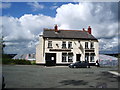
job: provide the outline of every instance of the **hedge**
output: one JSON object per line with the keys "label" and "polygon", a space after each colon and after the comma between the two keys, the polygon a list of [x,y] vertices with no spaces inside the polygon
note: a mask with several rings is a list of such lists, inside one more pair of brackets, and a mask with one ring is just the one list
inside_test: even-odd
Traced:
{"label": "hedge", "polygon": [[2,56],[2,64],[14,64],[27,65],[35,65],[36,64],[34,59],[34,61],[23,60],[21,59],[15,59],[15,60],[10,58],[8,55],[4,54]]}

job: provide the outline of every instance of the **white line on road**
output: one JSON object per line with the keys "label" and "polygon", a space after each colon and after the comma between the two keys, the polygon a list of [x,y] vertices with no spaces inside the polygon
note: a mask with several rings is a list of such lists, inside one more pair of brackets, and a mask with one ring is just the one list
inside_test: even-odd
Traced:
{"label": "white line on road", "polygon": [[107,71],[110,73],[115,75],[120,76],[120,73],[119,73],[115,71]]}

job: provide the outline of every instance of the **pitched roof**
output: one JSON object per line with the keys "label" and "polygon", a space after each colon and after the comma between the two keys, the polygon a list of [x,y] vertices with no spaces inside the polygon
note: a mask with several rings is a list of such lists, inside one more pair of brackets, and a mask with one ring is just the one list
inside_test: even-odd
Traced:
{"label": "pitched roof", "polygon": [[43,36],[45,38],[55,38],[59,39],[57,38],[62,39],[77,39],[90,40],[97,40],[93,35],[88,33],[87,31],[75,30],[60,30],[57,32],[56,33],[54,29],[44,29]]}

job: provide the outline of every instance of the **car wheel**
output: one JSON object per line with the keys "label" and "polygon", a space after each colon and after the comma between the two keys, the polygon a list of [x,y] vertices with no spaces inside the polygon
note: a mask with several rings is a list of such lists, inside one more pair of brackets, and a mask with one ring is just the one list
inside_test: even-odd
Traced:
{"label": "car wheel", "polygon": [[90,66],[87,66],[87,68],[90,68]]}
{"label": "car wheel", "polygon": [[76,66],[73,66],[73,68],[76,68]]}

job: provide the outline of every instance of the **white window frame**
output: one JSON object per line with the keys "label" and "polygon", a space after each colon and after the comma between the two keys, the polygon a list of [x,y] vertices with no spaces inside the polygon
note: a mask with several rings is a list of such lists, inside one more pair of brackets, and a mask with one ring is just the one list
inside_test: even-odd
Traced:
{"label": "white window frame", "polygon": [[[90,62],[95,62],[95,56],[94,55],[90,55]],[[91,60],[91,58],[92,58],[92,59]]]}
{"label": "white window frame", "polygon": [[[62,62],[67,62],[67,57],[67,53],[62,53],[62,58]],[[63,54],[66,54],[65,57]],[[65,59],[64,60],[64,58],[65,58]]]}
{"label": "white window frame", "polygon": [[[73,53],[68,53],[68,62],[73,62]],[[71,55],[70,56],[70,54],[71,54]]]}
{"label": "white window frame", "polygon": [[89,43],[87,42],[85,42],[85,49],[88,49],[89,47]]}
{"label": "white window frame", "polygon": [[[72,47],[72,42],[70,40],[68,43],[68,48],[71,49]],[[70,44],[70,48],[69,46]]]}
{"label": "white window frame", "polygon": [[52,48],[52,41],[48,41],[48,48]]}
{"label": "white window frame", "polygon": [[94,47],[94,42],[91,42],[90,44],[90,48],[93,49]]}
{"label": "white window frame", "polygon": [[[62,47],[64,49],[68,47],[66,45],[67,45],[66,42],[67,41],[62,41]],[[65,44],[65,46],[64,48],[63,44],[64,46]],[[64,42],[65,42],[66,43],[64,43]]]}

